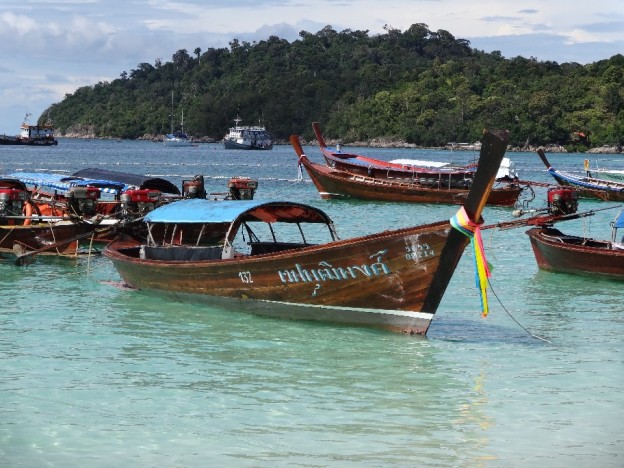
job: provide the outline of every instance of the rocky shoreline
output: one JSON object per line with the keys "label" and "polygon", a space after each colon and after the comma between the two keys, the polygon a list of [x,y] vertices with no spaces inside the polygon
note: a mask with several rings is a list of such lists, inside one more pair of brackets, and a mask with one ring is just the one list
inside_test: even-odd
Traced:
{"label": "rocky shoreline", "polygon": [[[458,143],[449,143],[445,146],[429,147],[412,144],[397,140],[379,139],[376,138],[369,141],[360,141],[352,142],[347,146],[358,147],[383,148],[412,149],[426,149],[456,151],[480,151],[480,143],[478,142],[472,144]],[[569,151],[564,146],[553,144],[548,145],[542,146],[529,145],[527,146],[508,146],[507,152],[535,152],[539,148],[543,148],[546,153],[568,153]],[[618,154],[622,153],[623,148],[619,145],[610,146],[606,145],[600,147],[588,149],[585,153],[592,154]],[[325,139],[326,143],[330,146],[334,146],[342,144],[340,140],[336,139]],[[318,145],[317,141],[314,139],[309,141],[301,141],[305,145]],[[288,145],[288,142],[283,143]]]}
{"label": "rocky shoreline", "polygon": [[[404,141],[381,138],[375,138],[368,141],[356,141],[350,143],[346,146],[355,147],[386,148],[409,149],[425,149],[455,151],[478,151],[481,143],[477,142],[472,144],[460,143],[449,143],[445,146],[429,147],[408,143]],[[106,139],[117,140],[120,138],[108,137],[97,137],[95,134],[95,128],[88,126],[81,126],[77,128],[73,127],[64,134],[58,136],[65,138],[86,139]],[[585,154],[621,154],[623,149],[621,145],[605,145],[600,147],[588,149]],[[508,146],[507,152],[535,152],[540,146],[529,145],[527,146]],[[564,146],[553,144],[543,146],[544,151],[550,153],[567,153],[569,152]],[[151,135],[147,134],[136,139],[138,140],[161,142],[164,140],[164,135]],[[193,142],[200,144],[205,143],[218,143],[222,141],[207,137],[202,137],[198,138],[193,138]],[[326,139],[326,143],[331,146],[342,145],[341,141],[337,139]],[[302,140],[302,144],[307,145],[318,145],[317,141],[315,139],[308,141]],[[274,145],[289,145],[288,141],[275,140]]]}

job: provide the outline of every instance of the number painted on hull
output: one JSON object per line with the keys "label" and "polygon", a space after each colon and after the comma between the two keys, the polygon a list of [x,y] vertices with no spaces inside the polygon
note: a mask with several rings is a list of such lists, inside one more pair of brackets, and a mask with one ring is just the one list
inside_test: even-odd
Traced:
{"label": "number painted on hull", "polygon": [[250,271],[241,271],[243,272],[239,272],[239,277],[243,283],[248,284],[254,283],[253,282],[252,276]]}
{"label": "number painted on hull", "polygon": [[407,260],[422,260],[431,257],[435,257],[435,252],[428,244],[424,243],[425,244],[414,244],[405,246],[406,252],[405,256]]}

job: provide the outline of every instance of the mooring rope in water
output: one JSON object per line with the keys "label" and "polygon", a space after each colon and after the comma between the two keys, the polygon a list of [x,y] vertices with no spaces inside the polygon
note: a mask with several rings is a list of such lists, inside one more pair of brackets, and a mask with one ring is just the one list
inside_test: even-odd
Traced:
{"label": "mooring rope in water", "polygon": [[488,283],[491,291],[503,309],[512,320],[522,329],[533,338],[540,340],[549,344],[552,344],[552,342],[533,333],[520,323],[509,311],[502,302],[493,287],[489,278]]}
{"label": "mooring rope in water", "polygon": [[92,249],[94,240],[95,232],[93,232],[91,237],[89,246],[87,264],[87,272],[86,270],[87,277],[90,273],[90,267],[91,263]]}
{"label": "mooring rope in water", "polygon": [[[502,302],[493,287],[490,278],[486,278],[491,291],[503,309],[512,320],[522,329],[533,338],[543,341],[547,343],[552,344],[549,340],[538,336],[534,334],[521,324],[518,321],[509,311]],[[494,249],[491,248],[493,242],[494,232],[497,230],[492,229],[491,235],[489,241],[489,249],[491,253],[488,253],[488,256],[492,256],[496,258]]]}

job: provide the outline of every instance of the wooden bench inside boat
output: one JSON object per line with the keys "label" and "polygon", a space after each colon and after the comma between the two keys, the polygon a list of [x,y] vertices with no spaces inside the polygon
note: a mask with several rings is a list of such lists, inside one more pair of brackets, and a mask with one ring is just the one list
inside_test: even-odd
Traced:
{"label": "wooden bench inside boat", "polygon": [[584,239],[580,237],[576,236],[571,236],[562,234],[554,235],[545,234],[541,234],[544,238],[553,242],[558,242],[571,245],[581,245]]}
{"label": "wooden bench inside boat", "polygon": [[220,246],[143,246],[141,249],[141,257],[150,260],[175,261],[200,261],[221,259],[223,248]]}

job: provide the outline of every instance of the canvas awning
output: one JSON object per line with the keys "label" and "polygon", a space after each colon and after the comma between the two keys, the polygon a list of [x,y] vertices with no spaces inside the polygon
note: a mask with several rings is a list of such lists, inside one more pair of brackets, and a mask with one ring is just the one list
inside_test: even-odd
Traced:
{"label": "canvas awning", "polygon": [[96,168],[87,168],[75,172],[73,176],[86,178],[103,179],[125,184],[124,190],[131,188],[158,190],[163,193],[168,194],[180,195],[180,189],[168,180],[162,178],[114,171]]}
{"label": "canvas awning", "polygon": [[331,224],[331,220],[323,211],[311,206],[297,203],[280,201],[235,200],[219,201],[214,201],[202,199],[187,199],[164,205],[152,211],[145,216],[144,220],[149,223],[231,223],[237,220],[242,221],[286,222],[295,223],[301,222]]}
{"label": "canvas awning", "polygon": [[84,187],[89,186],[98,188],[105,193],[117,194],[125,188],[123,183],[108,180],[94,179],[48,173],[20,172],[9,174],[10,177],[16,178],[26,184],[41,187],[45,187],[66,192],[72,188],[77,186]]}

